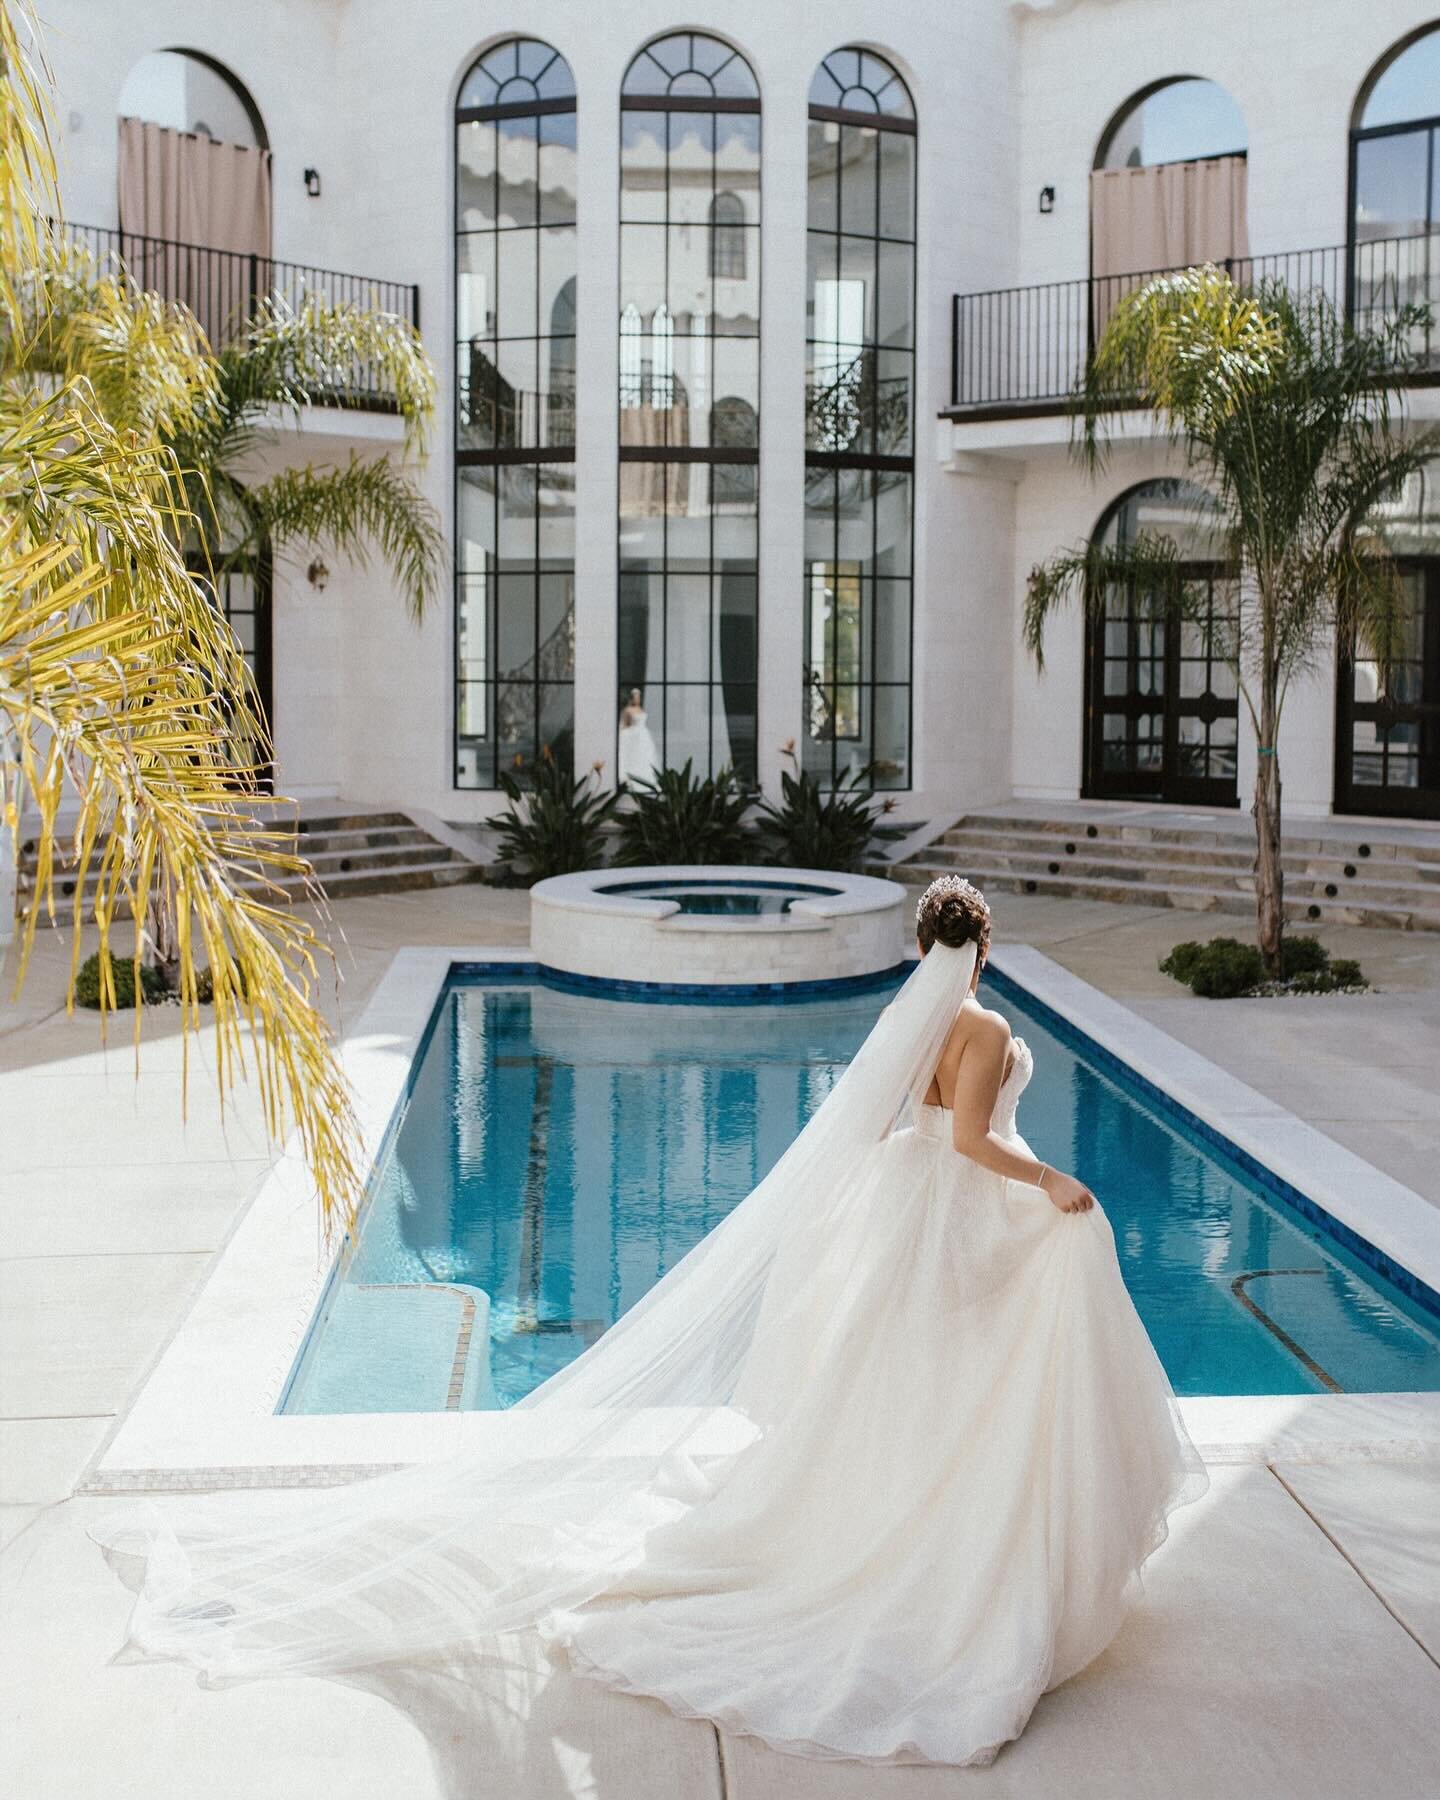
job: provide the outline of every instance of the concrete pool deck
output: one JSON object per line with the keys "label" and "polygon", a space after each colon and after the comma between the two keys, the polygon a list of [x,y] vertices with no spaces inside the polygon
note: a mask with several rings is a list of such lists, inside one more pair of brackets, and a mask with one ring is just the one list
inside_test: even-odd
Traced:
{"label": "concrete pool deck", "polygon": [[[66,948],[42,935],[23,999],[0,1012],[0,1112],[6,1205],[0,1218],[0,1613],[5,1618],[0,1780],[16,1795],[108,1800],[114,1795],[308,1798],[340,1788],[360,1800],[530,1800],[531,1795],[613,1800],[872,1800],[933,1800],[937,1796],[1122,1795],[1429,1796],[1440,1747],[1440,1460],[1395,1446],[1384,1457],[1215,1468],[1208,1498],[1176,1516],[1174,1536],[1149,1569],[1144,1599],[1106,1656],[1040,1706],[1025,1736],[988,1771],[893,1770],[798,1762],[548,1669],[522,1644],[462,1675],[481,1723],[454,1713],[444,1679],[388,1693],[292,1680],[206,1694],[178,1666],[107,1666],[130,1604],[82,1529],[117,1500],[73,1496],[81,1474],[189,1308],[212,1259],[272,1161],[243,1091],[222,1120],[201,1070],[192,1070],[189,1124],[181,1126],[174,1015],[151,1014],[138,1087],[124,1024],[101,1052],[93,1018],[57,1011]],[[1038,948],[1440,1206],[1440,942],[1405,934],[1325,927],[1318,934],[1341,954],[1356,955],[1382,991],[1364,997],[1209,1004],[1185,996],[1155,970],[1155,958],[1179,939],[1225,927],[1146,907],[1002,896],[996,930]],[[350,901],[337,909],[346,982],[332,1010],[352,1024],[399,944],[526,943],[527,895],[470,887]]]}

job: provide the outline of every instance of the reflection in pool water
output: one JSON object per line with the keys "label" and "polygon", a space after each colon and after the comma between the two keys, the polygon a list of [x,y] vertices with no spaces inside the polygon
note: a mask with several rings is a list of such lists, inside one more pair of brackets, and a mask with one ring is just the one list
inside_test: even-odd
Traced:
{"label": "reflection in pool water", "polygon": [[[620,1000],[558,990],[531,976],[456,978],[442,997],[405,1112],[367,1201],[358,1244],[327,1295],[281,1409],[300,1412],[426,1410],[511,1403],[584,1348],[752,1189],[821,1101],[892,991],[744,1007]],[[1020,1126],[1039,1157],[1082,1174],[1107,1207],[1126,1281],[1174,1385],[1181,1394],[1257,1394],[1440,1389],[1438,1323],[1298,1215],[1010,1001],[989,996],[1030,1043],[1037,1070],[1021,1104]],[[491,1298],[488,1373],[481,1329],[476,1290]]]}

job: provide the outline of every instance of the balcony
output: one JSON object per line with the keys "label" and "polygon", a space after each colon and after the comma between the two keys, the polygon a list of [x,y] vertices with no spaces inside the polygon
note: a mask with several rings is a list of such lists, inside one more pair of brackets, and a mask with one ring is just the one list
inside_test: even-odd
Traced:
{"label": "balcony", "polygon": [[[1155,271],[955,295],[952,302],[951,403],[946,415],[957,420],[999,420],[1064,412],[1103,323],[1120,299],[1155,276],[1176,270]],[[1224,267],[1235,280],[1248,288],[1279,279],[1296,294],[1322,293],[1357,326],[1377,328],[1411,303],[1431,306],[1432,323],[1413,334],[1414,382],[1440,383],[1440,235],[1366,240],[1358,244],[1228,260]]]}
{"label": "balcony", "polygon": [[[417,285],[285,262],[266,256],[230,251],[100,227],[66,223],[65,235],[90,251],[101,268],[119,273],[134,285],[184,303],[191,310],[217,350],[233,340],[266,300],[280,301],[298,310],[307,297],[393,314],[419,327],[419,289]],[[357,360],[332,383],[311,395],[315,404],[393,413],[396,399],[381,369]]]}

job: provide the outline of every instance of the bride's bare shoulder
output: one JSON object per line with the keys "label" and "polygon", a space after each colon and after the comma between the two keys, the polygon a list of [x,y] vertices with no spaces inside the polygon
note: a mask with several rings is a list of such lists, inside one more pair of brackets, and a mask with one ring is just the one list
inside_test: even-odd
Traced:
{"label": "bride's bare shoulder", "polygon": [[956,1019],[952,1034],[952,1041],[958,1044],[972,1042],[1002,1045],[1008,1044],[1011,1034],[1009,1023],[1003,1016],[982,1006],[972,995],[964,1002]]}

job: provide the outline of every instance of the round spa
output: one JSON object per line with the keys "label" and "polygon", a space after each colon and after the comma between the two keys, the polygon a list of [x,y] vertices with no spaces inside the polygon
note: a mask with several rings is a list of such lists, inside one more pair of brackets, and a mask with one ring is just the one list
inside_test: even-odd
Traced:
{"label": "round spa", "polygon": [[887,880],[817,870],[732,866],[674,866],[595,870],[544,879],[531,888],[531,948],[542,966],[567,974],[595,979],[683,987],[747,988],[849,981],[893,971],[905,955],[906,890]]}

